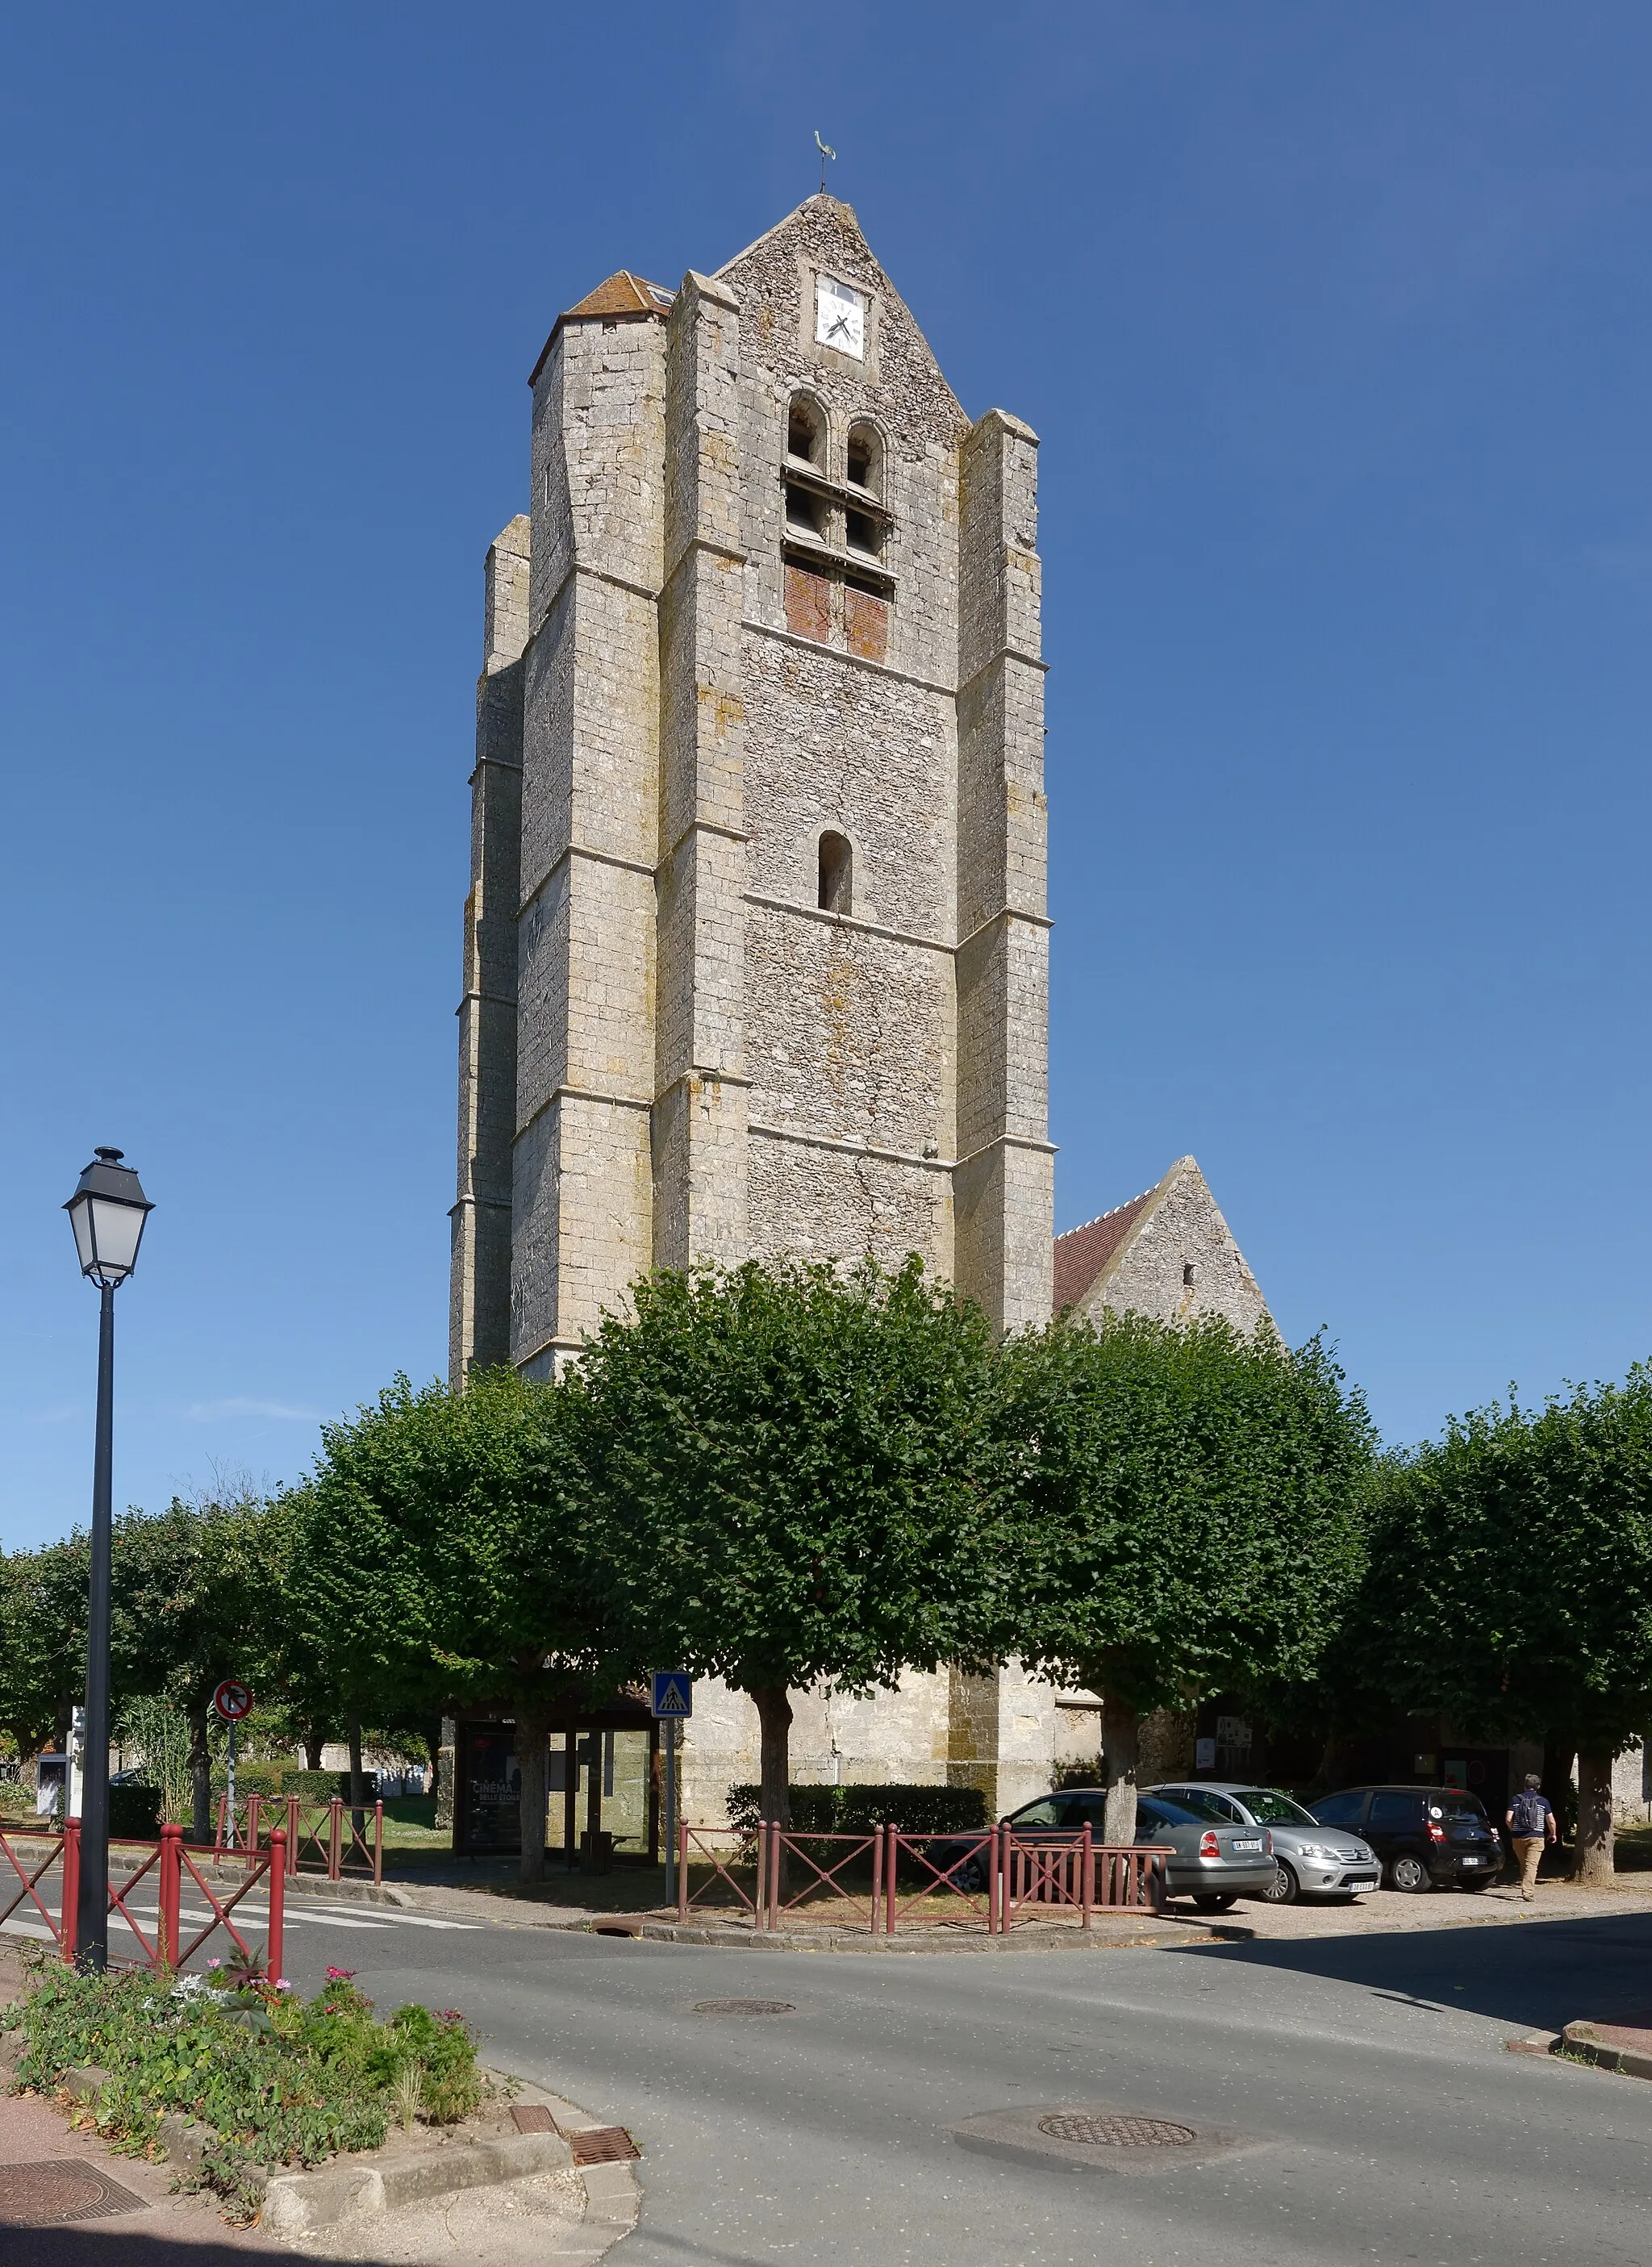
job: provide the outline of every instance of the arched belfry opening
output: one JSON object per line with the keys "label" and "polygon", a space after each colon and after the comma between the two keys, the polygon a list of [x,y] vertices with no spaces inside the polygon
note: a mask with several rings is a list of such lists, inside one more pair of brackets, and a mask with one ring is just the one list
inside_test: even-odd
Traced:
{"label": "arched belfry opening", "polygon": [[840,833],[829,830],[823,833],[819,840],[818,866],[818,904],[820,909],[848,915],[853,911],[853,850],[848,839]]}

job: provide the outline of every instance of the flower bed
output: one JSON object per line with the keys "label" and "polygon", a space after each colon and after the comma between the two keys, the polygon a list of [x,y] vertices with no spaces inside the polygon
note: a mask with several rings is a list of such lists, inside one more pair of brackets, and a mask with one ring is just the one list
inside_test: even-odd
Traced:
{"label": "flower bed", "polygon": [[341,2152],[378,2148],[393,2124],[452,2124],[477,2109],[485,2089],[472,2037],[458,2013],[405,2005],[381,2024],[346,1970],[329,1969],[325,1988],[307,2003],[289,1989],[227,1977],[187,1976],[170,1984],[146,1974],[78,1975],[42,1963],[22,2001],[0,2010],[0,2028],[21,2031],[16,2082],[50,2094],[70,2070],[90,2065],[110,2074],[84,2114],[116,2146],[132,2154],[161,2155],[161,2120],[170,2115],[195,2119],[206,2128],[197,2162],[180,2180],[217,2191],[233,2221],[255,2218],[266,2175],[276,2166],[313,2166]]}

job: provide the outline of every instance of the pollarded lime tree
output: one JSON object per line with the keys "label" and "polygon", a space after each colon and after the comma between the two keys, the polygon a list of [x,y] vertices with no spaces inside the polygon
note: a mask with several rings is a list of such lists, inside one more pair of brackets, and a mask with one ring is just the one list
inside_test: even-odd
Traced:
{"label": "pollarded lime tree", "polygon": [[436,1383],[417,1391],[402,1377],[352,1421],[324,1427],[324,1449],[311,1482],[285,1499],[286,1663],[291,1689],[331,1696],[341,1714],[376,1722],[483,1699],[509,1702],[516,1715],[521,1767],[522,1878],[543,1876],[548,1721],[555,1709],[628,1680],[638,1665],[625,1625],[615,1618],[611,1540],[584,1483],[566,1386],[532,1383],[504,1370],[474,1375],[461,1395]]}
{"label": "pollarded lime tree", "polygon": [[1450,1421],[1442,1439],[1385,1464],[1355,1643],[1366,1685],[1380,1681],[1400,1708],[1446,1714],[1469,1735],[1538,1738],[1577,1748],[1580,1787],[1575,1871],[1583,1881],[1609,1883],[1613,1874],[1612,1757],[1652,1724],[1652,1369],[1638,1364],[1621,1383],[1578,1389],[1536,1411],[1497,1405]]}
{"label": "pollarded lime tree", "polygon": [[112,1571],[112,1673],[116,1697],[151,1696],[163,1698],[184,1711],[190,1727],[191,1835],[199,1843],[212,1836],[209,1709],[215,1689],[227,1678],[260,1686],[283,1610],[273,1515],[268,1506],[250,1491],[222,1500],[174,1500],[158,1514],[129,1511],[114,1524]]}
{"label": "pollarded lime tree", "polygon": [[1158,1706],[1187,1707],[1220,1691],[1311,1673],[1361,1570],[1360,1496],[1368,1481],[1375,1441],[1365,1407],[1318,1339],[1293,1354],[1266,1327],[1250,1338],[1214,1315],[1182,1326],[1132,1315],[1067,1318],[1012,1341],[1003,1349],[1000,1423],[1019,1466],[1000,1548],[1013,1577],[999,1643],[1061,1684],[1096,1689],[1103,1697],[1109,1841],[1133,1839],[1140,1717]]}
{"label": "pollarded lime tree", "polygon": [[895,1685],[904,1668],[930,1669],[976,1649],[975,1632],[992,1621],[980,1595],[995,1577],[988,1547],[993,1456],[1001,1449],[989,1421],[995,1347],[985,1317],[924,1276],[915,1258],[896,1273],[796,1262],[656,1276],[635,1286],[631,1317],[606,1318],[569,1381],[581,1411],[586,1464],[612,1533],[626,1617],[656,1663],[720,1676],[754,1701],[760,1723],[762,1815],[788,1821],[789,1691],[823,1681],[851,1692]]}
{"label": "pollarded lime tree", "polygon": [[84,1698],[90,1566],[89,1539],[83,1531],[62,1541],[0,1556],[0,1726],[11,1733],[26,1762],[46,1747],[66,1741],[73,1708]]}

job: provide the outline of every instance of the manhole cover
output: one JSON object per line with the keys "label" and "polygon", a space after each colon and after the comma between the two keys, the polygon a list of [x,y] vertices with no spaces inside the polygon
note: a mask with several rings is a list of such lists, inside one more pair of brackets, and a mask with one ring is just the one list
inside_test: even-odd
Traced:
{"label": "manhole cover", "polygon": [[146,2209],[143,2201],[92,2164],[77,2161],[50,2161],[26,2164],[0,2164],[0,2226],[45,2227]]}
{"label": "manhole cover", "polygon": [[1195,2142],[1195,2130],[1168,2121],[1148,2117],[1057,2113],[1039,2119],[1038,2131],[1059,2141],[1091,2146],[1132,2148],[1183,2146]]}
{"label": "manhole cover", "polygon": [[795,2004],[775,1999],[716,1999],[694,2004],[694,2012],[699,2014],[735,2015],[779,2015],[796,2012]]}

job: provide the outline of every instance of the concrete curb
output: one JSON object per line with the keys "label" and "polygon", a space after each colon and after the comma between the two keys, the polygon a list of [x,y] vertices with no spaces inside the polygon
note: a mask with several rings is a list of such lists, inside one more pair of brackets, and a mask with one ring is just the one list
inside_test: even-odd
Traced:
{"label": "concrete curb", "polygon": [[1056,1926],[1024,1928],[1002,1937],[955,1933],[939,1925],[907,1934],[887,1937],[845,1929],[754,1931],[735,1926],[655,1921],[620,1922],[543,1924],[569,1933],[620,1935],[647,1941],[731,1949],[878,1955],[1108,1949],[1154,1947],[1180,1940],[1169,1931],[1120,1930]]}
{"label": "concrete curb", "polygon": [[1579,2021],[1565,2026],[1555,2051],[1564,2051],[1600,2068],[1641,2080],[1652,2080],[1652,2032]]}
{"label": "concrete curb", "polygon": [[261,2225],[272,2234],[301,2235],[354,2219],[393,2211],[465,2190],[572,2168],[570,2144],[559,2133],[527,2133],[373,2165],[322,2167],[313,2171],[274,2174],[268,2183]]}

